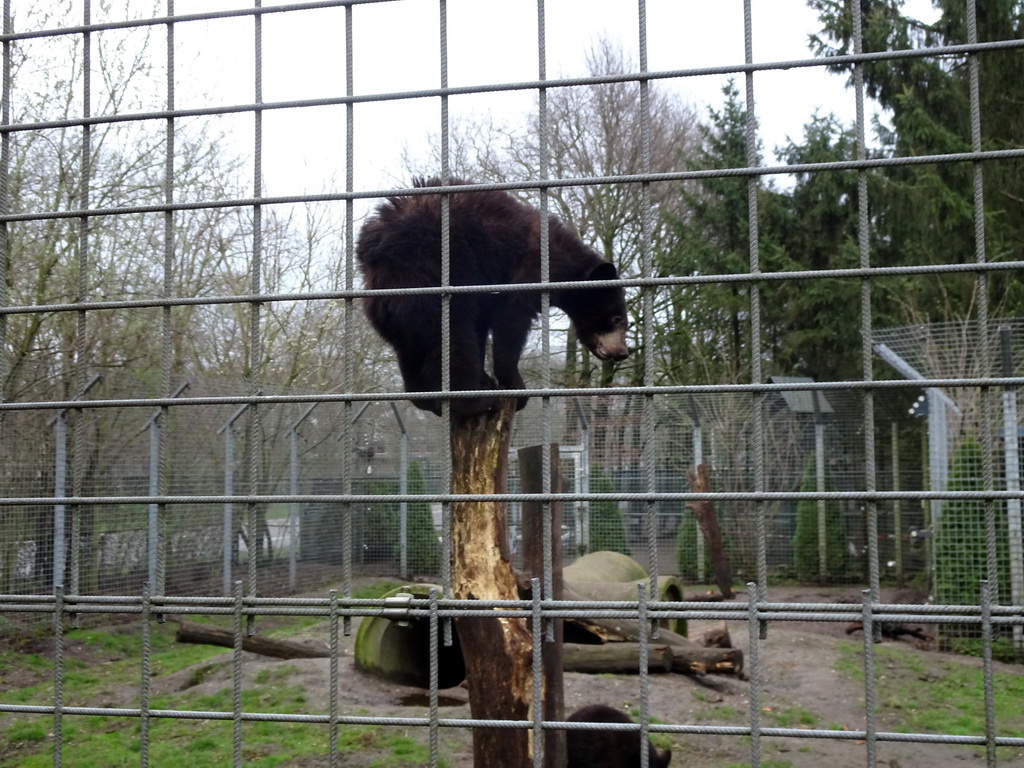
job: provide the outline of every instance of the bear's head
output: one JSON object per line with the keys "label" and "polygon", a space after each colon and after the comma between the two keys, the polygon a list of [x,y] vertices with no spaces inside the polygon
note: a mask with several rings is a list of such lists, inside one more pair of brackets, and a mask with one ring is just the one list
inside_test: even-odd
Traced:
{"label": "bear's head", "polygon": [[[628,325],[624,291],[620,285],[575,291],[571,304],[567,311],[578,338],[600,360],[621,360],[627,357],[629,352],[626,336]],[[587,281],[615,280],[619,277],[615,266],[608,261],[601,261],[586,276]]]}

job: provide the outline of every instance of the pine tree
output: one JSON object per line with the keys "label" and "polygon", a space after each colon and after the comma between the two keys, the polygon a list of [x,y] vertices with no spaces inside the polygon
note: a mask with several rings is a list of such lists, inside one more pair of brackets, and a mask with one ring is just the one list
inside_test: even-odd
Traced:
{"label": "pine tree", "polygon": [[[825,538],[826,542],[824,570],[821,566],[819,536],[819,501],[811,499],[803,499],[798,502],[796,512],[796,527],[793,542],[793,562],[797,577],[803,583],[823,583],[843,575],[846,568],[847,556],[843,533],[840,506],[836,500],[825,501]],[[818,491],[815,456],[808,457],[800,490],[808,493]],[[826,470],[824,491],[836,491],[834,477]]]}
{"label": "pine tree", "polygon": [[[417,501],[408,503],[407,518],[408,552],[407,565],[412,574],[427,576],[436,576],[440,571],[440,548],[439,533],[434,527],[430,504],[426,501]],[[409,466],[408,489],[409,494],[418,496],[426,494],[427,490],[423,471],[419,461],[414,461]]]}
{"label": "pine tree", "polygon": [[[590,551],[614,551],[631,556],[622,517],[616,500],[602,500],[590,502]],[[592,467],[591,472],[591,492],[597,494],[614,494],[616,489],[609,475],[601,467]]]}
{"label": "pine tree", "polygon": [[[985,512],[987,503],[983,500],[955,499],[944,503],[938,524],[935,543],[936,574],[935,579],[936,602],[950,604],[978,604],[980,599],[980,581],[988,578]],[[954,456],[948,487],[950,491],[982,491],[982,448],[974,436],[966,436]],[[1000,583],[1008,584],[1008,552],[1005,503],[997,500],[994,504],[995,509],[998,574]]]}
{"label": "pine tree", "polygon": [[[968,162],[939,163],[893,167],[884,171],[886,182],[875,201],[873,224],[880,236],[874,246],[873,261],[883,265],[970,263],[976,259],[974,211],[974,165]],[[969,58],[963,57],[908,57],[864,63],[866,92],[886,110],[891,126],[880,120],[875,128],[886,156],[903,157],[960,153],[973,150]],[[960,0],[933,0],[941,16],[929,25],[903,13],[903,0],[861,1],[864,52],[967,44],[966,4]],[[1020,50],[998,49],[977,53],[982,150],[1018,149],[1024,125],[1024,102],[1020,98]],[[983,164],[986,256],[989,261],[1016,261],[1024,257],[1024,162],[1017,158]],[[932,280],[894,278],[888,289],[931,319],[944,320],[950,313],[966,317],[975,302],[975,276],[965,273]],[[853,53],[851,0],[810,0],[809,5],[818,11],[824,30],[811,41],[818,55],[831,56]],[[1019,0],[992,0],[977,5],[978,42],[1019,39],[1024,33],[1024,4]],[[987,277],[992,304],[1002,314],[1018,314],[1024,301],[1024,287],[1014,272],[993,272]],[[833,71],[850,72],[850,64],[837,64]]]}

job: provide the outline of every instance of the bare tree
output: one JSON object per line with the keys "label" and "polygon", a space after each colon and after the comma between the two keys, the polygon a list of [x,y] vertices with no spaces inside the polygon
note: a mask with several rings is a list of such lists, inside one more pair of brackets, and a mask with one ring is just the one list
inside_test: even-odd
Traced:
{"label": "bare tree", "polygon": [[[265,303],[261,312],[259,358],[251,371],[251,305],[247,302],[173,306],[166,315],[161,308],[16,313],[4,316],[0,331],[0,398],[6,401],[74,400],[84,379],[103,373],[102,397],[143,397],[163,394],[166,359],[162,339],[169,338],[171,379],[205,380],[236,394],[248,378],[280,392],[291,388],[364,390],[375,387],[374,377],[387,370],[382,353],[356,312],[344,334],[340,304],[311,299]],[[8,224],[1,297],[5,305],[40,307],[62,303],[249,295],[252,283],[254,224],[251,208],[205,207],[173,213],[170,243],[165,236],[164,213],[130,213],[76,219],[60,215]],[[167,135],[164,121],[126,121],[13,132],[10,136],[8,187],[11,212],[28,214],[164,204],[167,179]],[[345,288],[344,223],[338,212],[325,204],[263,209],[260,283],[265,293],[333,291]],[[73,121],[82,115],[83,63],[82,36],[58,36],[12,44],[12,123]],[[141,27],[130,34],[113,31],[91,37],[91,114],[122,115],[148,111],[164,97],[166,73],[148,49],[160,47],[159,28]],[[251,180],[244,177],[245,162],[209,123],[181,119],[174,124],[172,179],[174,201],[212,201],[248,197]],[[147,416],[136,408],[69,413],[79,434],[82,484],[113,483],[146,473],[137,438]],[[53,411],[37,410],[6,419],[0,450],[0,480],[12,494],[46,495],[54,491]],[[47,509],[3,512],[4,549],[0,552],[0,588],[12,572],[14,542],[34,539],[42,551]],[[69,1],[28,8],[18,22],[27,29],[66,25],[76,4]],[[275,454],[266,458],[265,477],[273,477],[287,460]],[[345,359],[352,354],[360,360],[354,380],[345,382]],[[263,431],[282,428],[270,418]],[[199,422],[191,428],[200,432],[211,425]],[[125,0],[121,17],[133,16]]]}

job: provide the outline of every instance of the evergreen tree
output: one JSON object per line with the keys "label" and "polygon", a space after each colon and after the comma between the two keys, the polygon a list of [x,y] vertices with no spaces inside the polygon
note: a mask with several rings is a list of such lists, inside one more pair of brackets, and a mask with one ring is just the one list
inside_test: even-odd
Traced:
{"label": "evergreen tree", "polygon": [[[787,375],[807,375],[821,382],[860,378],[862,370],[859,324],[860,311],[860,283],[849,279],[772,281],[762,285],[762,308],[764,316],[763,343],[773,371]],[[855,171],[826,171],[796,173],[792,189],[773,195],[762,228],[771,232],[773,246],[766,255],[766,269],[781,271],[812,271],[856,268],[860,262],[857,227],[858,191]],[[842,125],[833,115],[815,116],[805,126],[801,143],[792,140],[778,151],[782,160],[791,165],[847,161],[857,156],[854,129]],[[881,302],[875,302],[874,310],[881,311]]]}
{"label": "evergreen tree", "polygon": [[[440,571],[440,557],[441,551],[438,531],[434,527],[430,504],[426,501],[417,501],[408,503],[407,518],[408,552],[407,561],[409,570],[415,575],[436,576]],[[419,462],[415,461],[409,465],[408,490],[409,495],[425,495],[427,491],[423,470]]]}
{"label": "evergreen tree", "polygon": [[[957,499],[945,503],[937,526],[935,558],[936,563],[935,588],[937,602],[951,604],[978,604],[980,597],[980,580],[988,578],[985,514],[986,501]],[[960,445],[954,457],[948,486],[950,491],[982,491],[982,448],[974,436],[967,436]],[[1003,501],[995,501],[995,506],[998,576],[1001,583],[1008,584],[1008,546],[1005,505]]]}
{"label": "evergreen tree", "polygon": [[[362,518],[361,555],[363,562],[393,562],[397,555],[399,543],[398,503],[394,501],[371,502],[365,506]],[[396,480],[372,479],[367,482],[362,493],[378,495],[393,495],[398,493],[398,484]]]}
{"label": "evergreen tree", "polygon": [[[680,382],[735,380],[750,370],[749,286],[744,282],[725,281],[673,287],[660,302],[665,321],[656,324],[657,344],[662,356],[661,368],[667,380]],[[748,180],[742,176],[725,176],[701,179],[695,189],[683,187],[686,215],[676,220],[678,237],[664,250],[655,255],[659,276],[729,276],[749,272]],[[710,122],[700,127],[702,141],[694,166],[703,170],[747,167],[746,145],[747,113],[732,79],[723,90],[725,102],[721,110],[709,110]],[[768,197],[769,191],[762,188],[761,197]]]}
{"label": "evergreen tree", "polygon": [[677,558],[678,574],[681,579],[692,583],[697,581],[699,577],[697,558],[697,538],[700,534],[695,516],[688,507],[684,512],[677,533]]}
{"label": "evergreen tree", "polygon": [[[761,286],[761,356],[770,372],[807,375],[823,381],[859,378],[862,372],[859,326],[860,283],[849,279],[767,280]],[[844,269],[859,267],[857,174],[851,170],[795,173],[793,187],[784,190],[767,181],[758,185],[759,266],[764,273]],[[750,291],[747,282],[725,281],[674,288],[658,329],[663,369],[670,381],[712,381],[742,379],[750,370]],[[695,190],[683,189],[688,217],[678,222],[679,236],[674,249],[659,254],[660,275],[736,275],[750,271],[748,182],[744,176],[701,179]],[[701,128],[703,140],[698,160],[699,169],[746,167],[747,114],[734,83],[722,90],[726,101],[720,110],[711,110],[709,124]],[[848,161],[857,157],[854,129],[842,125],[833,115],[815,116],[805,125],[803,137],[775,150],[790,165]],[[871,198],[882,179],[871,176]],[[889,315],[881,300],[874,307]]]}
{"label": "evergreen tree", "polygon": [[[976,260],[974,213],[974,166],[969,161],[896,167],[884,170],[886,180],[872,221],[878,232],[877,263],[900,265],[970,263]],[[895,157],[948,154],[972,151],[969,67],[967,57],[908,57],[863,64],[867,95],[877,100],[891,118],[891,126],[878,121],[876,128],[886,154]],[[932,0],[941,16],[930,25],[903,14],[903,0],[861,1],[865,52],[967,44],[966,4],[960,0]],[[993,50],[978,53],[981,141],[982,150],[1018,149],[1024,128],[1024,102],[1019,98],[1021,65],[1018,49]],[[983,165],[987,261],[1020,260],[1024,255],[1024,161],[1009,159]],[[932,320],[968,316],[976,299],[975,276],[968,274],[927,279],[917,276],[887,282],[890,291]],[[808,0],[823,24],[823,32],[811,38],[818,54],[829,56],[853,53],[851,0]],[[1018,39],[1024,34],[1024,4],[1019,0],[995,0],[977,5],[978,42]],[[1017,314],[1024,300],[1024,287],[1014,273],[992,272],[988,278],[995,313]],[[850,64],[837,64],[834,71],[850,71]]]}
{"label": "evergreen tree", "polygon": [[[590,502],[590,551],[614,551],[631,556],[622,517],[616,500],[602,500]],[[591,467],[591,492],[597,494],[615,494],[616,489],[609,475],[601,467]]]}
{"label": "evergreen tree", "polygon": [[[821,566],[819,538],[819,504],[817,500],[803,499],[798,502],[796,510],[796,526],[793,543],[793,562],[797,577],[803,583],[826,583],[829,578],[841,577],[845,573],[847,559],[843,533],[840,506],[837,500],[825,501],[825,536],[826,544],[824,570]],[[807,461],[800,492],[817,492],[818,488],[815,456],[811,455]],[[824,491],[836,491],[836,484],[833,475],[826,469]]]}

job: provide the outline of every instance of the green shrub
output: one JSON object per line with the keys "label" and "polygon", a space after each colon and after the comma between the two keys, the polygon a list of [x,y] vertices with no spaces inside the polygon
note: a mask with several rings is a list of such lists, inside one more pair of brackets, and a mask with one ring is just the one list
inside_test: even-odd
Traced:
{"label": "green shrub", "polygon": [[[424,500],[409,503],[407,523],[408,549],[407,562],[409,570],[414,574],[428,576],[437,576],[440,572],[440,560],[441,550],[437,532],[433,524],[430,503]],[[419,462],[412,462],[409,468],[408,491],[409,495],[425,495],[427,490],[423,471]]]}
{"label": "green shrub", "polygon": [[[944,503],[936,529],[935,546],[935,595],[937,603],[977,605],[980,601],[980,581],[988,577],[985,514],[986,502],[982,500],[956,499]],[[981,446],[973,436],[966,436],[954,456],[948,487],[950,491],[983,491]],[[996,527],[996,552],[999,582],[1005,586],[1009,583],[1009,558],[1005,503],[997,499],[994,504]],[[980,627],[972,625],[943,625],[942,637],[976,637],[980,635]]]}
{"label": "green shrub", "polygon": [[[819,542],[819,502],[812,499],[801,499],[796,507],[796,525],[793,542],[793,565],[798,580],[804,583],[823,583],[830,577],[841,577],[846,573],[847,555],[843,533],[839,501],[828,499],[825,503],[825,538],[826,542],[824,570],[820,561]],[[805,493],[818,491],[815,456],[811,455],[806,464],[800,490]],[[833,477],[826,467],[824,491],[836,491],[836,485]]]}
{"label": "green shrub", "polygon": [[[613,551],[631,556],[621,514],[616,500],[600,500],[590,502],[590,551]],[[604,470],[598,467],[591,467],[590,491],[595,494],[608,493],[615,493],[616,489],[609,476]]]}
{"label": "green shrub", "polygon": [[[399,538],[398,503],[394,501],[384,501],[367,504],[363,514],[361,540],[357,539],[362,545],[362,562],[392,562],[397,559]],[[375,479],[367,481],[362,491],[355,490],[370,495],[392,495],[398,493],[398,482],[393,480]]]}
{"label": "green shrub", "polygon": [[677,533],[677,556],[678,572],[681,579],[693,583],[698,581],[700,577],[697,560],[697,535],[703,535],[698,532],[698,526],[695,516],[688,507],[684,512]]}

